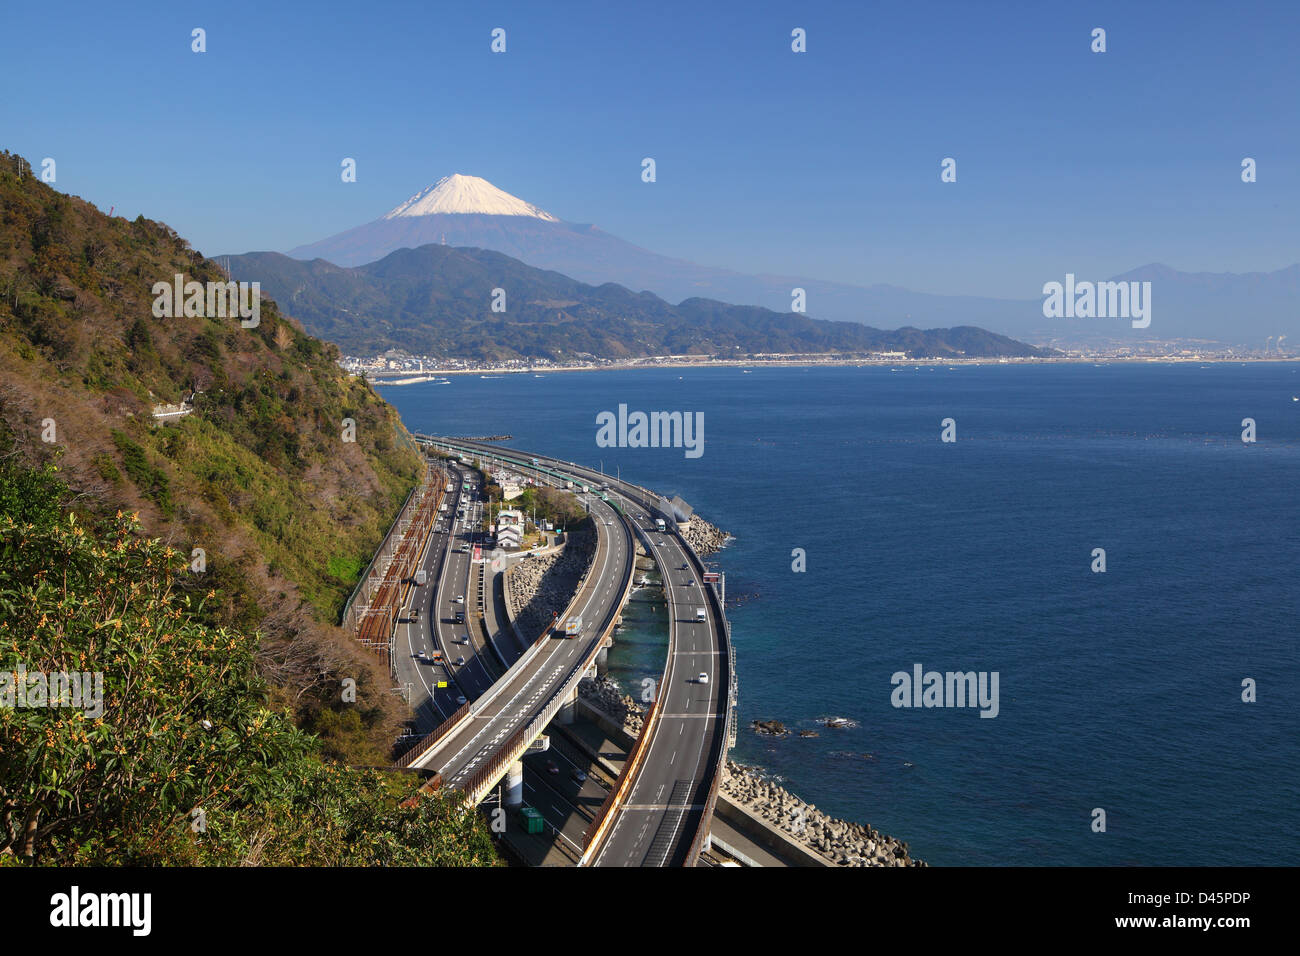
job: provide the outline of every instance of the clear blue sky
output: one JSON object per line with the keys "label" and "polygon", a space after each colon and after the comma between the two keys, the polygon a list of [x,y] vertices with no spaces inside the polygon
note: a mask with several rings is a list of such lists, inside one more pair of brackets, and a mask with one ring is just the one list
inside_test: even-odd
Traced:
{"label": "clear blue sky", "polygon": [[[104,3],[7,3],[0,22],[0,146],[32,159],[55,158],[58,188],[124,214],[165,220],[206,254],[289,248],[375,219],[426,185],[454,172],[478,175],[566,220],[588,223],[657,252],[739,270],[900,285],[925,291],[1037,298],[1045,276],[1110,275],[1156,260],[1187,271],[1268,271],[1300,261],[1300,3],[1112,2],[594,3]],[[940,183],[940,160],[958,160],[958,183]],[[342,157],[358,160],[358,183],[340,182]],[[1240,182],[1240,161],[1257,159],[1259,182]],[[507,29],[507,53],[488,50],[493,27]],[[641,183],[640,161],[655,157],[659,182]],[[807,29],[808,53],[790,52],[793,27]],[[1091,29],[1106,28],[1108,52],[1091,53]],[[207,53],[190,52],[193,27],[207,29]]]}

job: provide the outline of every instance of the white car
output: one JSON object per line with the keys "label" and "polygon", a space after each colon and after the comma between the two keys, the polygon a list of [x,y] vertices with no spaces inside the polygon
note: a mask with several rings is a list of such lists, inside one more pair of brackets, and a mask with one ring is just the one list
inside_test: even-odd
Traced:
{"label": "white car", "polygon": [[698,676],[697,681],[701,684],[708,684],[709,680],[708,674],[702,671]]}

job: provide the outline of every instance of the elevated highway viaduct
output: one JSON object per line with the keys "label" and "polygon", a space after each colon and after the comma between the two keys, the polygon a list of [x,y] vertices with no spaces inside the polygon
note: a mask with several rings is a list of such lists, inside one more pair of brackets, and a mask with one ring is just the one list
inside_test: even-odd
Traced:
{"label": "elevated highway viaduct", "polygon": [[481,442],[416,436],[434,449],[502,461],[521,473],[531,473],[548,482],[575,480],[595,489],[608,485],[608,504],[595,492],[586,496],[601,529],[618,526],[608,505],[615,504],[626,528],[635,535],[661,568],[670,614],[668,650],[663,677],[658,684],[642,734],[606,802],[588,829],[582,865],[663,866],[694,865],[708,844],[709,827],[728,747],[734,740],[735,666],[729,631],[718,590],[704,583],[705,569],[699,557],[679,533],[669,514],[667,530],[659,533],[654,522],[663,501],[655,492],[576,464]]}
{"label": "elevated highway viaduct", "polygon": [[[598,533],[592,566],[562,618],[581,617],[582,627],[576,638],[566,639],[548,628],[495,682],[454,711],[399,761],[400,766],[436,771],[442,784],[465,792],[468,801],[477,805],[539,737],[552,718],[576,698],[577,682],[594,667],[596,655],[608,638],[632,586],[635,552],[631,526],[618,509],[604,502],[593,502],[592,513]],[[441,585],[433,599],[440,608],[450,606]]]}

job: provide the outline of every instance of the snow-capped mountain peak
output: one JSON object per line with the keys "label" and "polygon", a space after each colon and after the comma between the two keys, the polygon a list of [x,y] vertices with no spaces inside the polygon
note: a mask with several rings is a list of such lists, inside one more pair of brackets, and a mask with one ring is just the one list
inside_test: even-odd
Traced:
{"label": "snow-capped mountain peak", "polygon": [[385,215],[384,219],[442,214],[474,214],[530,217],[552,222],[560,222],[557,217],[498,188],[480,177],[454,174],[421,191]]}

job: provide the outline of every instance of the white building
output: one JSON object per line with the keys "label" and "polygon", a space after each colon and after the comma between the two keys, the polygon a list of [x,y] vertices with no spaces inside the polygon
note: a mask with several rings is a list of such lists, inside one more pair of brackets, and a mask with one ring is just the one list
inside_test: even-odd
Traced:
{"label": "white building", "polygon": [[498,514],[495,527],[495,531],[498,547],[513,549],[521,548],[524,528],[524,517],[521,511],[515,510],[503,510]]}

